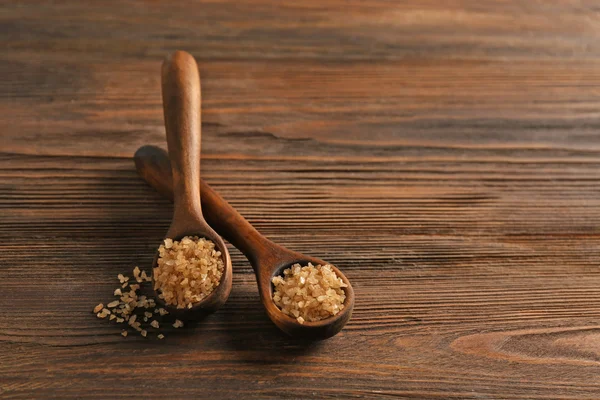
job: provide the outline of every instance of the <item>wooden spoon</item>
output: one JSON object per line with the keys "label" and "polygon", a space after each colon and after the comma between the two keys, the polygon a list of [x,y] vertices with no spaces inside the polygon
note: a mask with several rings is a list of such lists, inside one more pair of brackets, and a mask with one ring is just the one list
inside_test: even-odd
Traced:
{"label": "wooden spoon", "polygon": [[[197,64],[192,56],[185,52],[177,51],[165,59],[162,66],[162,93],[165,124],[170,163],[169,171],[172,171],[172,176],[174,199],[174,211],[171,224],[165,237],[178,241],[185,236],[196,236],[210,240],[215,243],[215,248],[221,252],[224,268],[220,283],[209,295],[189,308],[184,309],[166,305],[157,295],[157,301],[171,313],[184,319],[192,319],[217,310],[228,299],[232,286],[232,269],[230,257],[226,245],[218,234],[208,225],[203,216],[200,195],[201,112],[200,81]],[[157,267],[158,252],[153,262],[153,269]]]}
{"label": "wooden spoon", "polygon": [[[252,266],[256,276],[261,300],[269,317],[281,330],[294,337],[312,339],[325,339],[338,333],[350,318],[354,304],[354,293],[349,281],[339,269],[333,268],[336,273],[349,287],[344,288],[346,296],[343,310],[334,316],[317,322],[306,322],[302,325],[295,319],[282,313],[272,300],[273,286],[271,282],[272,277],[282,273],[283,269],[297,263],[304,265],[308,263],[325,265],[325,261],[286,249],[263,236],[239,213],[204,181],[200,180],[202,206],[209,224],[247,257]],[[142,146],[135,154],[134,158],[138,174],[160,193],[173,200],[173,179],[168,157],[165,151],[155,146]]]}

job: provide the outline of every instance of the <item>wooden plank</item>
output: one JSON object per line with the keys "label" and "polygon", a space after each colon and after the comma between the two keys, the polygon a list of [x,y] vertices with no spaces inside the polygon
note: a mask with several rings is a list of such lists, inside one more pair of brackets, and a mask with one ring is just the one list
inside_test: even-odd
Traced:
{"label": "wooden plank", "polygon": [[[342,1],[285,3],[264,1],[147,2],[36,2],[1,4],[0,15],[0,121],[0,398],[208,397],[221,398],[519,398],[596,399],[600,391],[599,156],[600,63],[597,30],[598,11],[593,1],[521,2],[460,0],[447,2]],[[167,329],[165,342],[120,336],[120,329],[94,317],[93,305],[110,300],[117,274],[150,265],[154,248],[169,224],[172,208],[137,177],[131,156],[141,144],[165,145],[158,72],[162,55],[177,47],[193,52],[200,60],[203,89],[203,176],[265,235],[290,248],[328,260],[344,270],[356,290],[355,316],[338,336],[319,343],[299,343],[282,336],[263,313],[249,263],[231,247],[235,286],[225,307],[197,326],[178,331]]]}

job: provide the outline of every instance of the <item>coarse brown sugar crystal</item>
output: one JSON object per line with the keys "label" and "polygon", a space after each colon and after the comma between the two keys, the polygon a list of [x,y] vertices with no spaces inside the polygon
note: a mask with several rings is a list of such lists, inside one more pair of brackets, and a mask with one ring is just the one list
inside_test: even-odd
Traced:
{"label": "coarse brown sugar crystal", "polygon": [[335,315],[344,309],[344,303],[346,296],[343,288],[347,286],[335,272],[330,264],[314,266],[310,263],[306,266],[295,264],[283,271],[283,276],[276,276],[271,279],[274,286],[273,300],[283,313],[292,317],[302,324],[306,321],[312,322],[321,320]]}
{"label": "coarse brown sugar crystal", "polygon": [[[163,320],[163,316],[170,314],[165,309],[156,307],[156,302],[151,298],[146,295],[138,295],[138,290],[141,290],[147,281],[151,281],[146,272],[136,267],[132,273],[138,283],[129,285],[129,278],[120,273],[118,276],[119,283],[123,283],[123,286],[129,286],[129,289],[122,290],[121,287],[114,290],[113,294],[119,298],[109,302],[106,306],[102,303],[95,306],[93,310],[97,317],[103,319],[112,321],[117,324],[129,325],[134,330],[138,332],[141,336],[148,337],[148,328],[151,327],[158,330],[162,324],[168,325],[168,321]],[[178,328],[183,326],[182,321],[176,320],[174,326]],[[121,335],[125,337],[129,334],[127,330],[122,330]],[[164,335],[158,331],[157,339],[163,339]],[[150,318],[158,318],[162,321],[155,319]]]}
{"label": "coarse brown sugar crystal", "polygon": [[179,328],[184,326],[183,322],[177,319],[176,319],[173,325],[174,328]]}
{"label": "coarse brown sugar crystal", "polygon": [[220,251],[216,250],[213,242],[204,238],[186,236],[179,241],[168,239],[159,247],[159,256],[156,267],[153,272],[154,276],[154,289],[160,292],[159,296],[168,304],[180,308],[190,308],[196,303],[207,297],[219,284],[223,273],[224,267]]}

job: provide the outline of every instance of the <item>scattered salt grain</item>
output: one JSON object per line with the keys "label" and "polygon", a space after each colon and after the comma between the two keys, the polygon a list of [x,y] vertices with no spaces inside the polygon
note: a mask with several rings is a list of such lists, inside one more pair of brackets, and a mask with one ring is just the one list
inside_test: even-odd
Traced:
{"label": "scattered salt grain", "polygon": [[121,303],[117,300],[116,299],[115,301],[108,303],[107,307],[112,308],[118,307],[117,306]]}
{"label": "scattered salt grain", "polygon": [[179,328],[184,326],[183,322],[177,319],[176,319],[174,324],[173,325],[174,328]]}
{"label": "scattered salt grain", "polygon": [[133,271],[133,275],[135,279],[138,283],[141,282],[142,282],[142,280],[140,276],[140,270],[138,266],[136,266]]}
{"label": "scattered salt grain", "polygon": [[[147,337],[149,326],[156,329],[160,329],[160,324],[158,320],[150,320],[153,317],[163,316],[169,314],[167,310],[157,307],[155,300],[144,295],[138,296],[138,291],[144,283],[152,281],[152,277],[148,276],[145,272],[136,267],[133,271],[133,275],[137,283],[130,284],[129,280],[130,278],[122,274],[118,274],[118,278],[121,286],[114,290],[113,295],[118,296],[118,300],[114,300],[110,302],[105,306],[101,303],[94,307],[93,310],[97,317],[105,319],[108,315],[110,320],[120,324],[126,323],[141,334],[142,336]],[[183,327],[183,322],[176,319],[174,325],[176,328]],[[186,283],[193,287],[193,279],[188,277],[183,287],[185,287]],[[128,334],[127,330],[122,330],[121,335],[125,338]],[[135,312],[140,309],[145,309],[144,313],[138,315]],[[163,339],[164,335],[158,332],[157,339]],[[216,252],[213,249],[211,253],[220,257],[220,253]],[[193,242],[189,240],[185,243],[188,245]],[[129,289],[125,289],[128,285]]]}
{"label": "scattered salt grain", "polygon": [[142,280],[146,282],[150,282],[152,281],[152,277],[147,275],[148,274],[144,271],[142,271],[141,276]]}

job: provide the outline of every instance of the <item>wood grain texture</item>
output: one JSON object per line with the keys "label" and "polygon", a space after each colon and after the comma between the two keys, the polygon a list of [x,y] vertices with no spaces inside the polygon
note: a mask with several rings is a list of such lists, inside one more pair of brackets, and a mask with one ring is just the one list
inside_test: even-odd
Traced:
{"label": "wood grain texture", "polygon": [[[108,389],[122,397],[306,398],[511,398],[598,399],[600,391],[600,135],[600,11],[595,1],[311,1],[185,1],[56,2],[38,1],[1,3],[0,9],[0,194],[0,397],[9,399],[54,398],[106,398]],[[203,79],[202,177],[265,235],[288,248],[330,261],[342,268],[354,286],[356,301],[352,319],[340,334],[324,342],[305,344],[288,339],[275,328],[262,310],[250,264],[232,247],[233,291],[226,305],[194,329],[169,333],[164,343],[119,335],[119,329],[95,318],[90,311],[96,303],[110,299],[117,274],[150,265],[156,245],[169,225],[173,207],[137,177],[131,155],[143,143],[165,147],[160,92],[160,63],[166,52],[184,48],[198,59]]]}

